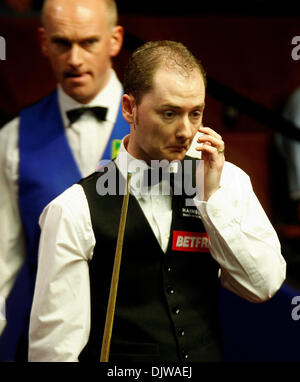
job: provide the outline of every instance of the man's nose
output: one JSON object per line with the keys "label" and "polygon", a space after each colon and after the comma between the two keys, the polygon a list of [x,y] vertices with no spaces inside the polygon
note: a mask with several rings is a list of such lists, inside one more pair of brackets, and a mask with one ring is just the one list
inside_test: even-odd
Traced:
{"label": "man's nose", "polygon": [[188,115],[184,115],[180,120],[176,131],[176,137],[182,139],[189,139],[193,137],[195,129]]}
{"label": "man's nose", "polygon": [[82,55],[81,48],[79,45],[75,44],[73,44],[70,49],[69,52],[68,63],[72,66],[77,67],[81,65],[82,63]]}

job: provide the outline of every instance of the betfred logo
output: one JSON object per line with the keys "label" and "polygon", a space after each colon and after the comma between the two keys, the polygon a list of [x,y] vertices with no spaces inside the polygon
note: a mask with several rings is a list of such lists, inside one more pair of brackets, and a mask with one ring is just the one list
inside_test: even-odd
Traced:
{"label": "betfred logo", "polygon": [[209,252],[209,235],[205,232],[201,233],[197,232],[177,231],[173,231],[172,250],[176,251],[195,252]]}

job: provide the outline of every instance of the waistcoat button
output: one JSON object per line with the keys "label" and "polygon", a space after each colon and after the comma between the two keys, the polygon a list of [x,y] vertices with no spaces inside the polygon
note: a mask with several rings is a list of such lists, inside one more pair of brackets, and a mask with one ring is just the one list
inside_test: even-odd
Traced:
{"label": "waistcoat button", "polygon": [[166,273],[167,272],[171,272],[172,270],[172,268],[171,267],[166,265],[165,268]]}
{"label": "waistcoat button", "polygon": [[175,292],[173,287],[169,286],[167,289],[167,293],[170,294],[174,294]]}
{"label": "waistcoat button", "polygon": [[185,352],[183,352],[183,356],[184,360],[187,360],[189,358],[189,354]]}
{"label": "waistcoat button", "polygon": [[185,334],[184,329],[183,328],[179,328],[178,330],[178,334],[181,336],[184,336]]}

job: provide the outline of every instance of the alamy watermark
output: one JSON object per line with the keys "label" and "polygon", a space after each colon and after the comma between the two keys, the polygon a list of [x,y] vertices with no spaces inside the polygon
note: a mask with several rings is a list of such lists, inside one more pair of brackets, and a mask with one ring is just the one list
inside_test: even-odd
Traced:
{"label": "alamy watermark", "polygon": [[2,61],[6,60],[6,41],[4,37],[0,36],[0,61]]}
{"label": "alamy watermark", "polygon": [[292,299],[291,303],[292,305],[296,305],[292,310],[291,315],[293,320],[296,321],[300,320],[300,296],[294,296]]}
{"label": "alamy watermark", "polygon": [[126,184],[126,174],[131,172],[130,190],[133,194],[148,195],[154,196],[163,195],[184,195],[186,207],[194,204],[193,199],[197,193],[198,200],[204,200],[204,161],[199,159],[167,162],[167,160],[152,160],[149,167],[144,161],[138,160],[132,160],[128,163],[126,153],[120,153],[118,157],[118,163],[119,173],[113,162],[103,162],[98,169],[99,172],[103,172],[102,176],[98,178],[96,185],[96,190],[99,195],[124,195],[126,191],[125,182]]}
{"label": "alamy watermark", "polygon": [[292,49],[291,53],[292,59],[296,61],[300,59],[300,36],[294,36],[292,39],[291,44],[296,46]]}

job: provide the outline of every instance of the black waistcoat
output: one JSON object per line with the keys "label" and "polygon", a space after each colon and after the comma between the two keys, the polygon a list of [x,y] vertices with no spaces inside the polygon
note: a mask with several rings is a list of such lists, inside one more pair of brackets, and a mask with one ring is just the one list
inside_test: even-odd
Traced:
{"label": "black waistcoat", "polygon": [[[172,196],[172,221],[170,238],[167,253],[163,252],[135,197],[130,195],[124,240],[119,282],[109,361],[222,361],[217,305],[218,277],[218,266],[208,251],[205,229],[195,207],[185,208],[183,196]],[[123,195],[111,195],[99,196],[96,190],[97,181],[103,172],[93,174],[80,182],[87,196],[96,243],[94,254],[89,266],[91,293],[91,328],[89,340],[79,357],[80,361],[99,361],[110,285]],[[117,178],[125,182],[117,169]]]}

